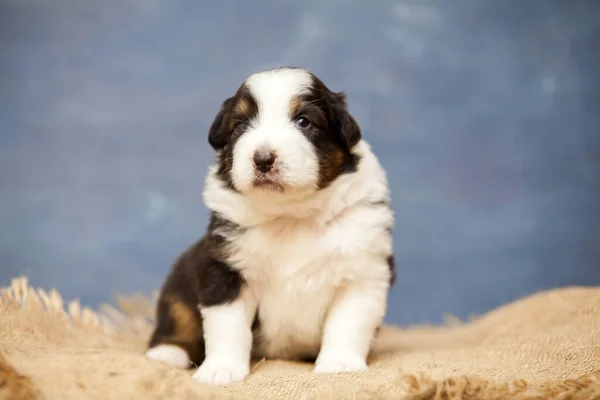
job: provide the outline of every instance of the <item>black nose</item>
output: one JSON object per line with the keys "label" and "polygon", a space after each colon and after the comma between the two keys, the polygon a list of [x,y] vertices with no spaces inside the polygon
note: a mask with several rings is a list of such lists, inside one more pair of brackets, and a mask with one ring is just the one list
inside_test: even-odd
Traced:
{"label": "black nose", "polygon": [[274,164],[276,157],[274,153],[270,151],[266,150],[260,150],[255,153],[253,159],[256,169],[264,173],[265,173],[271,170]]}

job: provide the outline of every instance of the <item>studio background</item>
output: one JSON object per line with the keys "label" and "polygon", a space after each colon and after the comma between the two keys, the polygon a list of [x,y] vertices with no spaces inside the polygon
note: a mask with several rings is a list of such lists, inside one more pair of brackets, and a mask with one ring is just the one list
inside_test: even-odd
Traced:
{"label": "studio background", "polygon": [[284,64],[310,68],[333,89],[347,92],[351,110],[388,173],[397,220],[394,242],[399,277],[390,297],[387,321],[399,324],[441,322],[446,312],[464,319],[538,290],[566,285],[600,285],[600,3],[595,1],[393,1],[335,0],[224,2],[165,0],[108,0],[89,2],[73,0],[2,0],[0,8],[0,284],[25,273],[36,287],[57,288],[65,298],[79,297],[88,307],[112,300],[113,294],[150,293],[159,287],[177,255],[203,233],[209,217],[200,197],[206,170],[214,155],[206,140],[208,127],[221,104],[251,72]]}

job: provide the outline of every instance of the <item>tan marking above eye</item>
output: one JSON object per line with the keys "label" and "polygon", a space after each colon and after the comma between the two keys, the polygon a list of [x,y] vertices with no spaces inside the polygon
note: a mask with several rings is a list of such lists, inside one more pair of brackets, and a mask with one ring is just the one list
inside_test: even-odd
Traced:
{"label": "tan marking above eye", "polygon": [[297,115],[304,108],[306,104],[304,100],[302,98],[296,97],[292,99],[291,100],[289,106],[289,113],[290,117],[293,117]]}
{"label": "tan marking above eye", "polygon": [[235,111],[240,114],[244,115],[249,113],[250,111],[250,106],[249,102],[245,99],[240,99],[237,103],[235,107]]}

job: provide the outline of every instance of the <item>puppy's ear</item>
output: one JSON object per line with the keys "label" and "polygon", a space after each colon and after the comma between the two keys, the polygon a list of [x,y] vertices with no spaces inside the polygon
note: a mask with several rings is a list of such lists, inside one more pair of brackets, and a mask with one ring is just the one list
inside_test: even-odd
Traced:
{"label": "puppy's ear", "polygon": [[230,132],[226,122],[228,113],[230,112],[234,102],[234,97],[230,97],[223,102],[220,109],[210,127],[208,138],[209,143],[215,150],[219,150],[225,147],[228,143],[231,132]]}
{"label": "puppy's ear", "polygon": [[336,93],[332,93],[332,99],[330,103],[336,120],[339,126],[341,139],[344,144],[349,148],[353,147],[360,141],[362,137],[359,125],[349,112],[348,112],[345,93],[341,92]]}

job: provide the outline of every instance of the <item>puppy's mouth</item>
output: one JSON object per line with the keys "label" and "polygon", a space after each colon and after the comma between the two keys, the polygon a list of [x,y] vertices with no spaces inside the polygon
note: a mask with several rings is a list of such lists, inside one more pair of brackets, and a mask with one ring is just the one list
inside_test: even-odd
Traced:
{"label": "puppy's mouth", "polygon": [[283,192],[285,187],[284,183],[281,179],[276,171],[272,170],[267,172],[263,172],[255,170],[253,179],[252,186],[259,189],[271,191]]}

